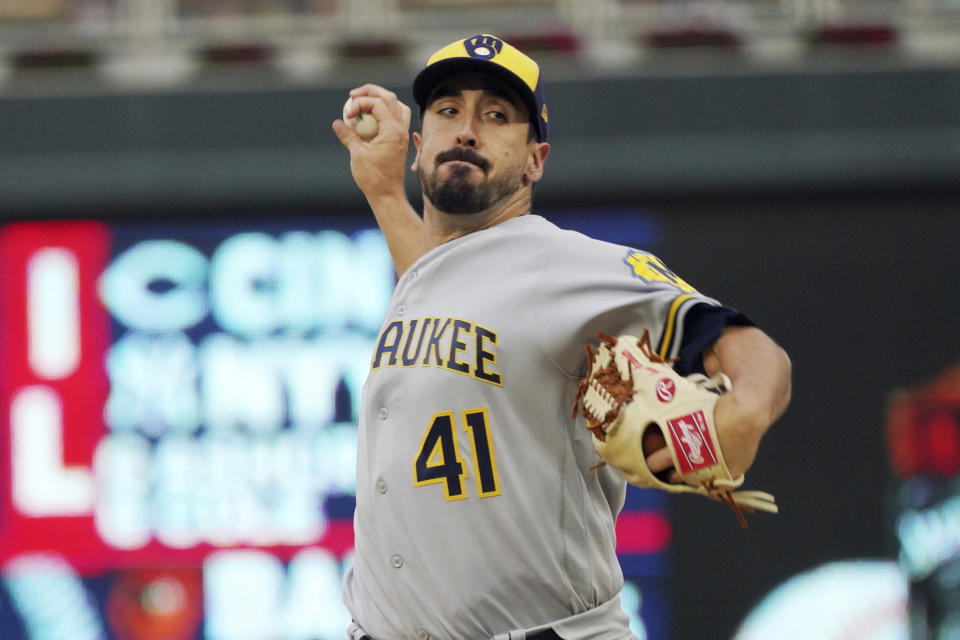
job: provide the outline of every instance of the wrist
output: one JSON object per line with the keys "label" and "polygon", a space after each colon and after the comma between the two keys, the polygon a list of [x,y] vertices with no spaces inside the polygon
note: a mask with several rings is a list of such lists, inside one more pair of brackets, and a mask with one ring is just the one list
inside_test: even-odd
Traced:
{"label": "wrist", "polygon": [[384,191],[373,194],[364,194],[370,208],[376,218],[380,221],[400,214],[409,215],[408,212],[415,212],[407,197],[406,193],[402,188],[398,190]]}

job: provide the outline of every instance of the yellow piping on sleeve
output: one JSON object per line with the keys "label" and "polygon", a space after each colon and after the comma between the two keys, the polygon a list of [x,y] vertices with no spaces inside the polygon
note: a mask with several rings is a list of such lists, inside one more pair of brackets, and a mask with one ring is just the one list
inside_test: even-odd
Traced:
{"label": "yellow piping on sleeve", "polygon": [[679,310],[683,303],[694,297],[688,294],[683,294],[674,299],[669,310],[666,325],[660,345],[659,353],[660,357],[666,359],[670,351],[677,317]]}

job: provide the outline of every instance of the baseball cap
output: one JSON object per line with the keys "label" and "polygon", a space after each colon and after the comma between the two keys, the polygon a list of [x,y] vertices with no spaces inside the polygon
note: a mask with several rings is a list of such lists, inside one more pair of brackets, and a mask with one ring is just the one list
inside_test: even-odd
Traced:
{"label": "baseball cap", "polygon": [[456,41],[438,50],[427,61],[425,66],[414,79],[413,95],[422,112],[435,86],[451,74],[461,71],[475,71],[495,76],[507,82],[526,103],[538,142],[546,141],[548,130],[548,115],[543,93],[540,66],[531,58],[496,36],[488,34],[480,34],[465,39]]}

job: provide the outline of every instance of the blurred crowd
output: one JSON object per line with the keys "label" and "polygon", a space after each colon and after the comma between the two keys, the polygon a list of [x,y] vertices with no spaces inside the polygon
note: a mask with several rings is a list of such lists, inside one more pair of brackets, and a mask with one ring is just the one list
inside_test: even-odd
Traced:
{"label": "blurred crowd", "polygon": [[[960,0],[0,0],[0,80],[15,76],[18,71],[52,67],[109,68],[116,77],[145,77],[142,63],[166,65],[155,77],[182,78],[197,63],[275,63],[304,77],[321,77],[329,59],[360,58],[421,61],[419,46],[483,30],[508,38],[524,50],[585,60],[591,69],[611,67],[631,69],[651,51],[697,50],[735,52],[773,61],[794,60],[819,47],[864,45],[863,50],[905,52],[909,55],[960,60]],[[131,57],[140,59],[134,69],[126,63]]]}

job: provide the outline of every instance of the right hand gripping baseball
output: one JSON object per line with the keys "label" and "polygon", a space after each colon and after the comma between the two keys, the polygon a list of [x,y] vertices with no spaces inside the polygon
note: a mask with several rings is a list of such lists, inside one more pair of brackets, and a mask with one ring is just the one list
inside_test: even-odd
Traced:
{"label": "right hand gripping baseball", "polygon": [[[350,91],[348,105],[344,105],[343,119],[337,119],[332,124],[333,130],[342,144],[349,150],[351,173],[357,185],[368,199],[374,201],[387,197],[406,199],[404,184],[411,117],[411,109],[397,98],[396,94],[378,85],[365,84]],[[376,134],[367,140],[349,123],[362,115],[376,123]]]}
{"label": "right hand gripping baseball", "polygon": [[[619,469],[628,482],[638,486],[676,492],[696,493],[729,504],[743,527],[747,525],[742,513],[758,510],[776,513],[778,509],[773,496],[762,491],[733,491],[744,483],[744,476],[732,477],[719,446],[714,417],[714,408],[719,396],[730,388],[730,380],[722,373],[712,378],[697,374],[686,377],[678,375],[670,365],[651,350],[648,331],[641,338],[625,335],[615,338],[600,333],[601,342],[595,354],[587,347],[590,370],[580,384],[574,407],[574,417],[580,407],[593,434],[593,443],[603,462]],[[684,482],[679,484],[662,481],[647,465],[644,440],[652,430],[662,435],[675,469]]]}

